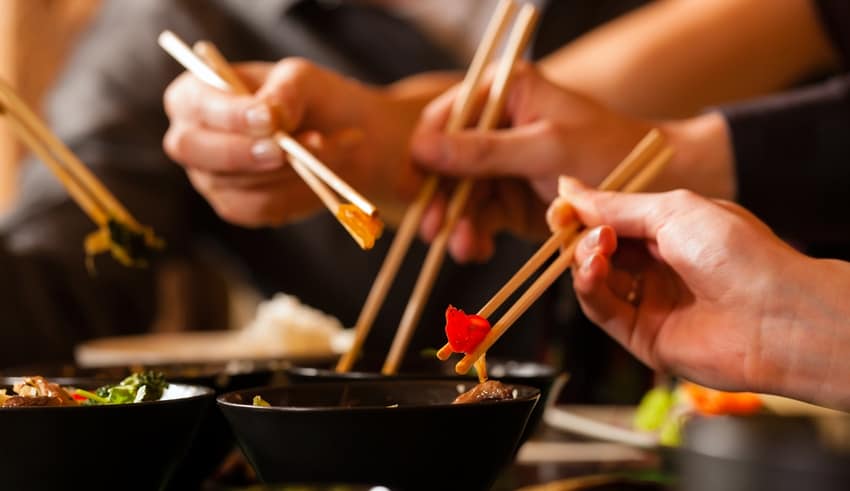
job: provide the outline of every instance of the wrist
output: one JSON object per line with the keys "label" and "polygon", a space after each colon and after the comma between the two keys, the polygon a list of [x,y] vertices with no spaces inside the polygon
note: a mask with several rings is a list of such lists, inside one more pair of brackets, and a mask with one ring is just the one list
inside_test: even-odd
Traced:
{"label": "wrist", "polygon": [[846,355],[850,348],[850,301],[850,264],[841,261],[816,259],[800,255],[798,259],[791,262],[778,280],[776,289],[767,301],[769,306],[765,321],[761,327],[762,355],[757,379],[753,381],[756,389],[843,409],[850,409],[850,358]]}
{"label": "wrist", "polygon": [[680,188],[690,189],[710,198],[733,200],[736,195],[736,181],[734,160],[729,131],[725,118],[718,112],[712,112],[692,118],[665,122],[660,124],[660,128],[674,150],[674,155],[665,172],[659,177],[658,184],[666,190]]}

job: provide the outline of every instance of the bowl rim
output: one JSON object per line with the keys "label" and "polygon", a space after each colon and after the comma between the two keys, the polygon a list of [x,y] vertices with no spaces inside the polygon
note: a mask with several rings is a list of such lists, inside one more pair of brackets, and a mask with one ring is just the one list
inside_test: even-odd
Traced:
{"label": "bowl rim", "polygon": [[[12,407],[0,407],[0,413],[6,412],[42,410],[70,410],[103,408],[147,407],[165,405],[172,403],[191,401],[198,399],[210,398],[211,400],[215,395],[215,391],[211,388],[201,385],[177,383],[169,383],[169,385],[194,389],[199,393],[189,396],[172,399],[116,404],[88,405],[60,406],[34,406]],[[109,382],[105,379],[98,379],[66,377],[57,377],[48,380],[52,381],[61,380],[60,387],[70,383],[74,380],[81,382],[97,382],[101,385]],[[10,379],[21,379],[25,377],[13,376],[15,377],[0,377],[0,387],[5,387]]]}
{"label": "bowl rim", "polygon": [[[283,374],[293,374],[300,377],[321,379],[326,378],[337,378],[347,380],[374,380],[378,379],[395,380],[456,380],[475,379],[475,375],[469,374],[462,375],[452,373],[404,372],[388,375],[377,372],[357,370],[358,371],[337,372],[332,368],[326,368],[306,366],[293,363],[283,369]],[[524,375],[508,373],[498,378],[527,379],[554,378],[560,373],[558,369],[549,364],[531,360],[496,359],[488,360],[488,366],[505,365],[512,363],[534,365],[539,372],[531,375]]]}
{"label": "bowl rim", "polygon": [[442,403],[438,404],[418,404],[387,406],[369,405],[348,407],[334,406],[255,406],[249,403],[239,403],[225,400],[229,397],[239,394],[249,394],[261,391],[282,390],[302,390],[316,388],[327,388],[335,386],[364,385],[420,385],[433,384],[445,386],[451,384],[457,385],[459,381],[439,379],[403,380],[389,379],[391,380],[354,380],[339,382],[323,382],[296,384],[285,384],[270,386],[264,386],[228,392],[216,397],[216,402],[219,407],[243,410],[254,410],[267,412],[306,413],[370,412],[387,410],[398,411],[417,411],[427,408],[447,410],[464,410],[451,408],[464,408],[511,404],[523,404],[528,402],[539,403],[541,395],[540,389],[532,386],[520,384],[509,384],[515,387],[529,391],[530,394],[513,399],[481,401],[473,403],[463,404]]}

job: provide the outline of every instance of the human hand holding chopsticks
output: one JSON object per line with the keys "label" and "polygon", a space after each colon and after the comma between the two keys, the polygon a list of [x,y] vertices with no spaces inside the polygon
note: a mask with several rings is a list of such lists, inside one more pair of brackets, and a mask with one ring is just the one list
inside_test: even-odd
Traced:
{"label": "human hand holding chopsticks", "polygon": [[391,96],[381,90],[369,88],[299,59],[287,59],[275,64],[255,63],[236,65],[237,73],[254,95],[229,94],[186,74],[175,80],[166,91],[165,101],[171,124],[163,144],[171,157],[186,167],[194,184],[224,218],[236,223],[249,226],[276,225],[316,209],[318,202],[309,190],[300,185],[285,160],[284,153],[272,138],[272,132],[279,128],[293,134],[321,160],[336,168],[344,180],[383,202],[399,200],[398,194],[408,180],[415,180],[417,175],[406,162],[406,141],[414,120],[414,106]]}
{"label": "human hand holding chopsticks", "polygon": [[[524,65],[517,70],[505,107],[504,120],[506,128],[487,132],[464,131],[448,134],[441,128],[456,93],[450,92],[433,102],[425,111],[414,135],[412,150],[416,162],[427,169],[444,174],[479,178],[478,194],[451,238],[450,251],[458,261],[485,260],[492,249],[493,236],[504,230],[535,240],[543,237],[542,208],[555,197],[558,176],[564,174],[574,176],[590,184],[598,184],[620,159],[651,127],[659,127],[665,137],[677,151],[667,168],[657,178],[651,189],[659,190],[685,187],[713,197],[731,198],[734,187],[732,157],[725,123],[720,115],[712,113],[690,120],[658,123],[640,120],[617,112],[579,94],[557,86],[545,79],[534,66]],[[432,239],[440,226],[442,200],[438,199],[426,215],[421,232],[426,240]]]}
{"label": "human hand holding chopsticks", "polygon": [[812,301],[812,292],[823,291],[831,280],[822,263],[799,254],[773,234],[769,228],[744,209],[728,202],[710,200],[687,191],[633,195],[596,192],[569,178],[561,183],[561,197],[569,202],[578,218],[593,230],[576,248],[573,283],[580,302],[587,316],[649,366],[720,389],[776,391],[789,364],[776,362],[794,350],[795,336],[808,336],[823,356],[830,350],[826,332],[795,324],[793,309]]}

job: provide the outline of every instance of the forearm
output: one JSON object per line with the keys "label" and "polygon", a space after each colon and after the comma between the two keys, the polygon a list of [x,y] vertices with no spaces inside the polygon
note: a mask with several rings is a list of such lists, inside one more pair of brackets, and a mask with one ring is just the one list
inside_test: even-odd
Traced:
{"label": "forearm", "polygon": [[[379,179],[363,183],[366,188],[372,187],[371,198],[377,201],[383,216],[388,222],[394,224],[399,222],[413,190],[404,188],[412,181],[407,175],[398,175],[411,167],[408,165],[410,139],[424,107],[435,98],[453,86],[461,80],[462,74],[454,72],[428,72],[403,79],[387,86],[374,88],[377,96],[374,100],[375,107],[367,108],[365,126],[368,132],[372,133],[377,144],[362,148],[368,155],[361,156],[359,160],[366,162],[378,163],[390,169]],[[398,179],[398,185],[387,185],[387,179]]]}
{"label": "forearm", "polygon": [[544,59],[542,65],[545,74],[559,83],[590,95],[620,110],[644,117],[688,117],[707,106],[750,97],[783,88],[814,72],[837,66],[838,56],[822,28],[813,0],[718,0],[707,2],[680,0],[657,1],[593,31]]}
{"label": "forearm", "polygon": [[736,195],[737,183],[735,173],[735,165],[731,140],[725,118],[718,112],[711,112],[697,117],[659,123],[660,128],[674,150],[674,154],[669,164],[653,184],[653,188],[662,191],[683,188],[692,190],[710,198],[732,200]]}
{"label": "forearm", "polygon": [[764,349],[758,377],[754,382],[757,389],[801,399],[850,411],[850,336],[850,301],[850,263],[840,261],[805,258],[789,266],[788,281],[777,286],[777,293],[765,301],[769,306],[760,341]]}

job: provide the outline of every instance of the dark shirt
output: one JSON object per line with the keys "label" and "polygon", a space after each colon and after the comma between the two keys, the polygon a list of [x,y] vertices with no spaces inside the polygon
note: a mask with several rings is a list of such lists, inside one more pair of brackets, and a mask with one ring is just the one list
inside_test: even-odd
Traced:
{"label": "dark shirt", "polygon": [[[811,86],[724,108],[732,137],[738,185],[738,201],[772,226],[778,234],[801,246],[811,254],[850,259],[850,217],[848,203],[850,187],[850,75],[844,74]],[[824,27],[838,52],[842,55],[845,73],[850,54],[850,4],[844,0],[818,0],[816,4]]]}

